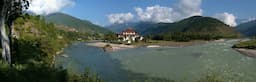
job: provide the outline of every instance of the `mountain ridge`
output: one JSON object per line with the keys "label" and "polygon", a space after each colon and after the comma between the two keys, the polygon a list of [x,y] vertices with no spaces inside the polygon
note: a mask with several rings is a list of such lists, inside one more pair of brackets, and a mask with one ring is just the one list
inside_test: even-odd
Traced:
{"label": "mountain ridge", "polygon": [[245,36],[256,36],[256,20],[254,20],[252,21],[246,22],[238,25],[236,28],[236,30],[243,34]]}
{"label": "mountain ridge", "polygon": [[51,14],[44,17],[47,22],[51,22],[56,24],[58,25],[62,25],[67,26],[73,28],[74,28],[79,31],[82,32],[90,33],[93,34],[97,33],[102,34],[110,33],[111,31],[98,25],[96,25],[87,20],[82,20],[75,17],[71,16],[67,14],[61,13],[53,13],[55,14]]}
{"label": "mountain ridge", "polygon": [[[165,34],[163,33],[174,33],[179,32],[184,33],[188,32],[205,33],[221,34],[230,35],[228,34],[234,35],[232,34],[236,34],[239,32],[236,32],[234,28],[228,25],[217,19],[210,17],[197,16],[193,16],[179,21],[172,23],[144,23],[142,22],[134,23],[133,22],[131,26],[125,25],[128,27],[132,27],[141,34],[144,35]],[[119,31],[121,31],[120,29],[124,30],[126,28],[120,27],[119,26]],[[112,29],[113,32],[113,28],[109,27],[107,28]],[[116,26],[115,29],[117,28]]]}

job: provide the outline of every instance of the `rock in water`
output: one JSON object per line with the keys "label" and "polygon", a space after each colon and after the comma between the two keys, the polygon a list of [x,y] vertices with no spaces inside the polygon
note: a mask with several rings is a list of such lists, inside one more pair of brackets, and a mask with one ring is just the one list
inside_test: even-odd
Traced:
{"label": "rock in water", "polygon": [[109,44],[108,44],[104,46],[103,49],[105,52],[109,52],[113,51],[113,47]]}

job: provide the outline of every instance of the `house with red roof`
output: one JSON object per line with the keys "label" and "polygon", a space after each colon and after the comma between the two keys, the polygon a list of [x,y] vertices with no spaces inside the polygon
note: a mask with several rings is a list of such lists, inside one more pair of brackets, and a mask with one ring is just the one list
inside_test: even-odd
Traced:
{"label": "house with red roof", "polygon": [[143,37],[139,35],[136,31],[131,28],[129,28],[125,30],[118,34],[119,41],[123,41],[126,42],[126,40],[128,44],[129,42],[129,44],[136,41],[137,40],[143,40]]}

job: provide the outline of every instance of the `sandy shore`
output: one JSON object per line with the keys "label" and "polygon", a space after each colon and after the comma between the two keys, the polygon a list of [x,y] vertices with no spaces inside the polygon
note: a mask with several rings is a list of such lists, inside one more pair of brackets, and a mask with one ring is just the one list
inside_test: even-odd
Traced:
{"label": "sandy shore", "polygon": [[207,43],[209,41],[198,41],[184,42],[180,42],[164,41],[156,41],[158,42],[150,43],[141,43],[133,45],[116,44],[111,43],[99,42],[95,42],[87,43],[87,45],[96,47],[103,48],[108,44],[112,47],[112,51],[116,51],[121,50],[135,48],[140,47],[153,48],[168,47],[177,48],[189,46],[201,44]]}
{"label": "sandy shore", "polygon": [[236,50],[242,54],[243,54],[247,56],[256,58],[256,50],[249,49],[235,48],[235,50]]}
{"label": "sandy shore", "polygon": [[108,44],[113,48],[113,51],[124,50],[125,49],[136,48],[136,46],[132,45],[116,44],[109,43],[101,42],[96,42],[92,43],[87,43],[87,45],[92,46],[103,48]]}

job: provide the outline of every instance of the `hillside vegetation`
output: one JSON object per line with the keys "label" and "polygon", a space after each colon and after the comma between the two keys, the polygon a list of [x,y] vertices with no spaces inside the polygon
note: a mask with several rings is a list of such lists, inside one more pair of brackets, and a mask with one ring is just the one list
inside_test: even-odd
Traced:
{"label": "hillside vegetation", "polygon": [[256,37],[254,38],[253,39],[248,41],[244,41],[234,45],[233,48],[239,48],[252,49],[256,49]]}
{"label": "hillside vegetation", "polygon": [[60,13],[56,13],[52,14],[45,16],[46,21],[51,22],[56,24],[61,25],[67,26],[71,28],[75,28],[77,30],[81,32],[83,32],[91,34],[96,34],[101,35],[111,32],[110,30],[109,32],[109,30],[94,24],[86,20],[82,20],[71,16],[66,14]]}
{"label": "hillside vegetation", "polygon": [[239,33],[235,31],[233,27],[231,27],[216,19],[208,17],[196,16],[195,16],[173,23],[160,23],[142,32],[145,35],[147,35],[153,39],[168,40],[182,41],[197,40],[210,40],[224,38],[234,38],[239,36]]}
{"label": "hillside vegetation", "polygon": [[[76,35],[80,35],[87,36],[87,35],[82,33],[70,31],[66,31],[61,29],[58,29],[54,24],[50,23],[46,23],[45,20],[41,19],[40,17],[30,16],[27,15],[22,18],[17,19],[17,20],[14,25],[14,38],[12,39],[12,43],[11,47],[12,51],[12,60],[13,64],[11,66],[1,60],[0,61],[0,76],[1,82],[101,82],[102,80],[95,74],[90,73],[90,71],[85,71],[85,73],[80,74],[76,74],[71,71],[64,69],[60,67],[55,67],[54,62],[55,56],[61,52],[58,51],[60,51],[71,42],[78,40],[75,38],[82,38]],[[82,39],[86,41],[86,38]]]}

